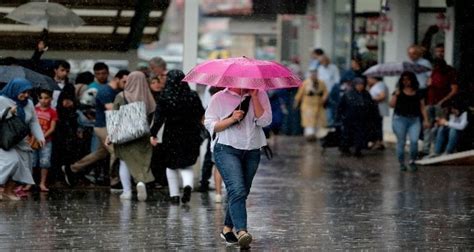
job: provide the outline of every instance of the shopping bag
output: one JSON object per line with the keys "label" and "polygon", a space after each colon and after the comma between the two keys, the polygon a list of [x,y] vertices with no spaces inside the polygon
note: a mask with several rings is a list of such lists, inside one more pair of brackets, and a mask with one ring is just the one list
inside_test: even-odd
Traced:
{"label": "shopping bag", "polygon": [[106,125],[109,138],[110,142],[114,144],[121,144],[129,142],[145,136],[149,134],[150,128],[147,119],[146,110],[146,106],[144,102],[134,102],[124,105],[120,106],[119,110],[106,111]]}

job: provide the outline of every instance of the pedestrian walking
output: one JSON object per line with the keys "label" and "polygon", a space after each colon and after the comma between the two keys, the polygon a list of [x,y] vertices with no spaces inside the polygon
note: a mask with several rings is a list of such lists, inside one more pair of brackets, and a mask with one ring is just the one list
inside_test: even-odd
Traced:
{"label": "pedestrian walking", "polygon": [[409,166],[412,171],[416,171],[417,169],[415,163],[418,153],[418,140],[422,125],[420,118],[423,118],[423,127],[429,127],[429,123],[427,118],[423,96],[423,94],[419,92],[419,84],[415,74],[412,72],[405,71],[401,76],[398,82],[397,88],[393,94],[389,105],[394,108],[394,114],[392,122],[392,127],[397,139],[397,146],[396,150],[401,172],[402,171],[406,171],[407,167],[405,163],[405,156],[404,152],[405,142],[408,134],[410,142],[410,155]]}
{"label": "pedestrian walking", "polygon": [[[166,76],[166,82],[163,94],[159,97],[155,111],[154,120],[151,130],[151,143],[155,146],[158,141],[156,137],[159,129],[163,126],[163,133],[162,148],[159,155],[163,155],[163,160],[166,167],[166,172],[171,202],[175,204],[179,204],[179,202],[186,203],[190,201],[193,186],[194,174],[192,167],[196,162],[199,155],[200,147],[202,142],[201,131],[203,130],[202,121],[204,113],[204,109],[197,93],[191,90],[188,84],[182,81],[185,76],[183,72],[179,70],[170,70]],[[183,194],[180,200],[179,187],[179,176],[180,174],[183,182]]]}
{"label": "pedestrian walking", "polygon": [[368,77],[367,81],[369,88],[369,92],[373,100],[378,106],[378,112],[374,116],[373,125],[374,123],[373,129],[372,136],[370,140],[373,144],[370,148],[381,150],[385,149],[383,141],[383,118],[389,116],[389,92],[388,88],[384,82],[382,77]]}
{"label": "pedestrian walking", "polygon": [[[144,201],[148,198],[145,184],[154,181],[154,177],[151,171],[150,165],[152,157],[152,146],[149,141],[149,134],[138,139],[121,144],[114,144],[113,148],[116,156],[120,161],[119,173],[123,188],[121,199],[131,199],[132,194],[130,174],[137,184],[136,188],[137,192],[137,197],[139,201]],[[135,102],[144,102],[146,107],[146,114],[149,115],[148,118],[152,118],[156,105],[155,101],[149,87],[144,73],[140,71],[134,71],[128,75],[127,81],[123,88],[124,90],[118,94],[115,98],[113,105],[113,110],[119,110],[121,106]]]}
{"label": "pedestrian walking", "polygon": [[318,128],[326,126],[326,116],[324,106],[328,98],[328,92],[326,86],[323,81],[318,78],[317,70],[313,69],[311,72],[310,77],[306,80],[303,83],[299,88],[295,98],[295,102],[294,107],[300,107],[301,115],[301,124],[304,129],[304,135],[308,141],[315,141]]}
{"label": "pedestrian walking", "polygon": [[[0,124],[6,111],[6,120],[14,116],[18,117],[27,124],[32,134],[38,141],[40,147],[44,146],[45,142],[45,138],[38,121],[32,101],[28,99],[30,93],[32,89],[32,84],[28,80],[21,78],[13,78],[0,92]],[[5,187],[0,199],[13,200],[21,199],[15,195],[14,190],[16,183],[20,183],[30,185],[35,184],[32,175],[32,150],[25,138],[12,148],[8,150],[0,148],[0,185]]]}
{"label": "pedestrian walking", "polygon": [[[266,145],[266,139],[262,128],[271,124],[272,114],[269,99],[266,93],[255,89],[251,90],[235,88],[227,88],[213,96],[206,111],[205,124],[211,135],[216,134],[214,150],[216,165],[224,181],[228,194],[228,206],[221,236],[228,243],[237,243],[244,248],[248,247],[252,240],[252,236],[248,233],[247,224],[247,214],[246,201],[250,191],[253,179],[256,173],[260,160],[260,148]],[[241,109],[245,107],[249,109],[245,112]],[[237,234],[237,238],[233,232],[234,228]],[[243,105],[247,101],[248,105]]]}

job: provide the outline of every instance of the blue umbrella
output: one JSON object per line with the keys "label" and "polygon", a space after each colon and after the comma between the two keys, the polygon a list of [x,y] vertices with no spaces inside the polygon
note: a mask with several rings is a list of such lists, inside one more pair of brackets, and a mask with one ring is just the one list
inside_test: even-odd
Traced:
{"label": "blue umbrella", "polygon": [[0,82],[8,83],[12,78],[19,77],[24,78],[28,80],[32,83],[34,88],[39,88],[49,90],[51,91],[60,89],[54,80],[48,76],[41,74],[27,68],[20,66],[0,66]]}

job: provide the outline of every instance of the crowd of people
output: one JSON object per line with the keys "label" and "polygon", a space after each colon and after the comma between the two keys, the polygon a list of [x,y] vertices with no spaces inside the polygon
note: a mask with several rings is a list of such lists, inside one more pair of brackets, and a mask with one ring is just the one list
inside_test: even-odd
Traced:
{"label": "crowd of people", "polygon": [[[74,83],[67,78],[72,66],[65,60],[56,61],[53,78],[59,88],[54,90],[36,88],[26,79],[16,78],[7,83],[0,92],[0,121],[18,117],[30,128],[27,139],[8,149],[0,149],[0,200],[20,200],[34,185],[37,170],[40,191],[48,192],[51,184],[64,182],[71,186],[87,183],[101,183],[121,192],[121,200],[132,200],[134,190],[139,201],[145,201],[151,188],[169,188],[168,200],[173,204],[189,203],[194,185],[194,165],[199,157],[201,144],[207,140],[207,149],[202,168],[199,191],[208,191],[213,168],[216,185],[216,202],[222,202],[221,182],[226,185],[228,206],[221,236],[227,243],[238,243],[243,247],[248,247],[253,238],[247,231],[246,201],[260,161],[261,149],[267,145],[266,139],[272,134],[279,134],[286,127],[286,133],[299,134],[289,126],[296,121],[301,123],[303,134],[309,143],[317,141],[318,132],[325,127],[337,136],[337,145],[343,155],[361,156],[365,149],[384,150],[383,120],[390,115],[389,107],[394,108],[392,127],[397,139],[396,151],[401,170],[418,170],[414,162],[419,158],[418,140],[423,139],[422,155],[430,157],[456,151],[457,142],[468,122],[467,107],[457,95],[459,90],[454,69],[444,62],[441,45],[436,47],[432,64],[423,57],[423,48],[414,44],[408,50],[408,61],[428,67],[432,70],[416,74],[407,70],[402,73],[394,91],[390,93],[381,76],[364,76],[364,71],[376,62],[364,62],[359,56],[351,60],[351,68],[341,74],[322,49],[315,49],[304,81],[299,88],[288,90],[263,91],[231,88],[206,88],[207,101],[202,102],[199,95],[183,82],[184,74],[181,70],[168,70],[165,61],[158,57],[151,59],[148,68],[134,71],[120,70],[111,79],[108,65],[98,61],[91,72],[78,73]],[[107,127],[107,113],[136,102],[144,103],[146,119],[150,128],[148,133],[126,143],[112,143]],[[405,162],[405,147],[407,136],[410,142],[409,161]],[[299,75],[298,68],[288,66]],[[183,189],[180,194],[180,178]]]}
{"label": "crowd of people", "polygon": [[[30,134],[10,148],[0,148],[0,200],[16,201],[28,196],[28,191],[33,189],[48,193],[50,185],[65,183],[71,187],[100,182],[111,187],[111,191],[121,191],[120,200],[132,200],[134,190],[139,201],[146,201],[150,189],[167,187],[170,195],[165,199],[172,204],[187,204],[190,200],[194,185],[194,166],[198,159],[203,141],[209,141],[199,191],[209,191],[209,181],[213,167],[217,190],[216,203],[222,202],[221,183],[225,183],[229,205],[221,235],[227,243],[248,247],[253,238],[247,231],[246,200],[259,164],[261,147],[266,146],[266,139],[263,128],[269,126],[272,120],[272,112],[267,92],[257,90],[212,88],[208,89],[210,97],[205,109],[199,95],[183,80],[185,76],[181,70],[168,70],[166,62],[160,56],[150,60],[148,68],[134,71],[120,70],[111,79],[108,65],[103,62],[94,63],[93,72],[78,73],[74,83],[67,78],[72,66],[67,62],[59,59],[54,66],[54,80],[59,88],[52,90],[34,86],[28,79],[16,78],[7,83],[0,93],[0,112],[2,121],[17,117],[28,125]],[[114,143],[108,130],[108,114],[132,103],[143,103],[150,132],[129,141]],[[37,170],[39,170],[39,186],[33,188]],[[183,189],[180,194],[180,176]]]}
{"label": "crowd of people", "polygon": [[[340,76],[338,68],[330,62],[322,49],[315,49],[312,54],[306,79],[297,92],[294,106],[300,108],[304,135],[308,141],[315,141],[318,129],[329,128],[335,133],[327,136],[332,136],[337,133],[337,140],[335,144],[339,147],[342,154],[349,155],[362,156],[362,150],[367,149],[384,150],[385,146],[383,140],[383,119],[389,116],[390,112],[389,107],[394,108],[392,123],[392,128],[397,140],[397,156],[400,163],[400,168],[403,172],[409,167],[412,171],[418,170],[414,162],[421,157],[431,157],[454,152],[459,138],[468,123],[467,103],[459,95],[459,86],[456,80],[456,71],[444,61],[444,47],[441,43],[435,47],[431,62],[424,58],[425,48],[418,45],[413,45],[408,48],[406,61],[426,67],[431,70],[417,73],[406,71],[401,74],[394,90],[391,94],[383,79],[384,75],[376,76],[365,76],[364,71],[378,63],[363,60],[359,57],[354,57],[351,62],[351,68]],[[404,157],[404,153],[407,136],[410,142],[410,157],[408,161],[408,167]],[[423,148],[419,153],[418,142],[419,138],[423,141]],[[323,142],[330,140],[322,138],[323,146],[330,144]]]}

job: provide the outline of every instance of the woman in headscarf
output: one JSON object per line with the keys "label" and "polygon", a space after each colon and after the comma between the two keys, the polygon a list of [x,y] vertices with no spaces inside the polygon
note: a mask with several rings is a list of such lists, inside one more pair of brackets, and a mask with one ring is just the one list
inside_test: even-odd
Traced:
{"label": "woman in headscarf", "polygon": [[[14,147],[9,150],[0,149],[0,185],[4,186],[3,195],[0,195],[0,199],[20,200],[14,193],[15,181],[21,183],[29,185],[34,183],[32,175],[32,150],[26,139],[21,141]],[[45,142],[44,135],[38,122],[33,103],[29,99],[29,94],[32,88],[32,84],[28,80],[21,78],[15,78],[8,83],[0,92],[0,115],[3,115],[8,108],[9,111],[6,117],[7,119],[13,116],[17,116],[25,122],[29,127],[31,132],[38,141],[41,148]]]}
{"label": "woman in headscarf", "polygon": [[[160,143],[159,143],[153,147],[153,153],[151,163],[151,169],[155,178],[155,182],[156,188],[161,188],[168,185],[166,175],[166,167],[163,161],[163,155],[160,154],[162,147]],[[159,98],[163,92],[165,85],[165,78],[156,76],[152,77],[149,86],[152,94],[156,102],[160,99]]]}
{"label": "woman in headscarf", "polygon": [[158,100],[155,112],[154,122],[151,131],[151,143],[156,146],[157,140],[156,136],[161,126],[165,123],[163,135],[162,152],[160,153],[163,157],[167,169],[166,171],[171,200],[174,203],[179,204],[180,199],[179,194],[179,183],[178,174],[182,176],[184,190],[181,201],[186,204],[190,200],[194,176],[192,167],[196,162],[199,155],[200,146],[202,142],[201,134],[204,109],[197,93],[191,90],[187,83],[182,82],[185,75],[181,70],[172,70],[167,73],[167,79],[163,93]]}
{"label": "woman in headscarf", "polygon": [[[119,171],[120,177],[123,187],[123,192],[120,199],[131,199],[131,188],[130,173],[137,184],[137,196],[139,201],[145,201],[147,197],[146,187],[145,184],[154,181],[154,177],[150,168],[150,164],[152,155],[152,146],[149,141],[149,135],[126,143],[113,145],[116,157],[120,159],[120,167]],[[134,71],[128,75],[128,79],[123,88],[124,90],[116,96],[114,103],[113,109],[117,110],[124,105],[135,102],[144,102],[146,106],[146,111],[149,120],[152,116],[156,106],[154,99],[150,91],[146,77],[141,71]]]}

